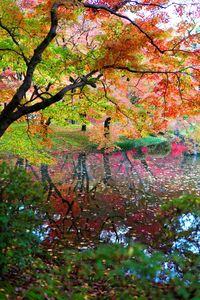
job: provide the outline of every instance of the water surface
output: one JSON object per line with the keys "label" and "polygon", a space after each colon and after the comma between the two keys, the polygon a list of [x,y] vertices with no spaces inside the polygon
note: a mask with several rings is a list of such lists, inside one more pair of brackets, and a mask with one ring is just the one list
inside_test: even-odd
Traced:
{"label": "water surface", "polygon": [[27,169],[34,174],[35,178],[44,183],[48,201],[53,204],[53,212],[45,222],[46,236],[42,240],[49,245],[58,245],[62,248],[72,248],[85,249],[89,247],[94,247],[100,243],[120,243],[125,245],[131,242],[141,242],[154,249],[158,249],[168,252],[176,249],[198,253],[199,249],[199,217],[193,210],[185,212],[173,211],[165,211],[161,210],[162,205],[170,200],[187,194],[200,195],[200,156],[186,156],[180,145],[172,145],[172,151],[166,156],[158,154],[150,155],[147,149],[143,148],[138,157],[138,151],[134,150],[111,153],[81,153],[71,154],[62,152],[57,154],[57,163],[52,166],[43,165],[37,167],[26,164]]}

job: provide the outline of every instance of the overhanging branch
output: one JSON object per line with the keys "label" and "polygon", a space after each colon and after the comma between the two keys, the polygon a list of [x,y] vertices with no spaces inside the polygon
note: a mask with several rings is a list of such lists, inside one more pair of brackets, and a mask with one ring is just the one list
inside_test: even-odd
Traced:
{"label": "overhanging branch", "polygon": [[[19,43],[15,37],[15,36],[11,30],[6,26],[2,23],[1,18],[0,20],[0,27],[6,31],[9,35],[13,41],[16,46],[17,46],[20,51],[20,54],[23,58],[27,66],[28,66],[29,61],[27,57],[25,55]],[[13,51],[17,53],[17,51],[14,51],[13,49]]]}
{"label": "overhanging branch", "polygon": [[9,48],[0,48],[0,51],[10,51],[16,53],[18,55],[23,57],[23,55],[19,52],[13,49]]}
{"label": "overhanging branch", "polygon": [[86,3],[83,5],[87,8],[90,8],[98,10],[104,10],[110,13],[111,14],[116,16],[122,19],[124,19],[128,21],[134,26],[142,33],[143,33],[150,42],[159,52],[163,54],[165,51],[165,50],[160,49],[157,44],[156,44],[151,36],[136,23],[128,17],[104,5],[98,5]]}
{"label": "overhanging branch", "polygon": [[[6,118],[7,118],[12,115],[14,111],[18,106],[20,102],[23,98],[28,90],[31,86],[33,74],[37,65],[41,61],[43,52],[48,46],[56,35],[57,25],[58,25],[57,10],[60,4],[56,3],[55,2],[51,9],[51,25],[48,33],[41,43],[38,46],[34,51],[34,53],[27,66],[28,66],[26,74],[23,82],[10,102],[1,113],[0,116],[0,122]],[[18,41],[15,40],[15,37],[11,34],[13,33],[3,25],[2,24],[0,20],[0,26],[8,32],[11,36],[16,45],[18,45]]]}
{"label": "overhanging branch", "polygon": [[193,75],[191,74],[186,72],[186,70],[191,69],[200,72],[200,70],[196,68],[193,66],[189,66],[179,70],[172,71],[168,70],[164,71],[154,70],[140,70],[132,69],[126,66],[109,65],[105,65],[102,69],[112,69],[128,71],[128,72],[138,74],[182,74],[180,73],[185,74],[191,76]]}
{"label": "overhanging branch", "polygon": [[91,76],[97,72],[97,70],[96,70],[89,73],[83,78],[79,80],[78,80],[72,84],[70,84],[66,86],[57,93],[51,97],[49,98],[43,98],[42,96],[42,101],[34,104],[30,106],[25,106],[18,108],[18,110],[11,115],[12,120],[14,121],[27,114],[38,111],[44,109],[57,102],[63,99],[63,98],[67,92],[74,90],[77,88],[81,88],[85,86],[86,85],[91,85],[89,81],[87,80],[90,78],[97,80],[103,75],[101,74],[99,74],[96,79]]}

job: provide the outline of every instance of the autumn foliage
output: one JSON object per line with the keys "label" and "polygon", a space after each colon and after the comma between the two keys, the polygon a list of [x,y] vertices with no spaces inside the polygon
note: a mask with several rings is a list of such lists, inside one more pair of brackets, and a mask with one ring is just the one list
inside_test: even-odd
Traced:
{"label": "autumn foliage", "polygon": [[97,120],[110,116],[114,122],[119,122],[127,125],[127,136],[134,127],[134,136],[149,134],[164,130],[169,120],[177,116],[198,114],[200,102],[199,93],[199,50],[198,41],[199,37],[198,28],[195,21],[198,17],[199,9],[198,3],[192,0],[188,4],[184,1],[179,4],[168,0],[134,1],[123,0],[119,1],[68,1],[64,0],[54,1],[25,0],[17,1],[7,0],[0,3],[0,78],[2,110],[0,116],[0,136],[14,122],[31,113],[51,107],[48,111],[48,115],[53,115],[57,106],[56,102],[63,101],[59,117],[80,119],[80,115],[87,112],[88,122],[93,118]]}

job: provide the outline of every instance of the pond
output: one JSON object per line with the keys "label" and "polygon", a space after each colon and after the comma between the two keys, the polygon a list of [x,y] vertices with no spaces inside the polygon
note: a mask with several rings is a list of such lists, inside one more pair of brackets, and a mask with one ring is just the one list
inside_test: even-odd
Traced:
{"label": "pond", "polygon": [[[162,155],[149,148],[110,153],[79,153],[71,154],[62,152],[55,154],[57,160],[54,165],[48,166],[43,164],[39,167],[33,166],[26,162],[26,167],[28,171],[33,173],[36,179],[44,183],[47,194],[47,202],[52,202],[53,210],[45,221],[46,235],[41,237],[41,241],[50,248],[59,246],[60,249],[71,248],[83,249],[96,247],[99,243],[119,243],[125,245],[134,242],[139,242],[145,244],[151,249],[156,249],[168,252],[176,249],[198,253],[200,244],[199,217],[193,210],[187,209],[184,213],[173,209],[163,210],[161,206],[182,195],[200,195],[200,156],[185,156],[183,145],[172,144],[171,151],[166,155]],[[18,160],[18,164],[23,161]]]}

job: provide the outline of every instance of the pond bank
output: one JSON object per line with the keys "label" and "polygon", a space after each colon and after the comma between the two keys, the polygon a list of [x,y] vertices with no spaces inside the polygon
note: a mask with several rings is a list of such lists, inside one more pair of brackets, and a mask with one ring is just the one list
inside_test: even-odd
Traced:
{"label": "pond bank", "polygon": [[[78,153],[83,152],[87,153],[96,152],[103,152],[103,149],[98,149],[98,145],[91,142],[90,140],[89,131],[83,132],[78,128],[64,128],[51,126],[47,139],[43,140],[39,134],[31,136],[27,133],[27,124],[23,123],[18,123],[12,125],[10,130],[0,139],[0,154],[2,158],[9,155],[17,156],[21,158],[26,159],[33,163],[45,163],[50,164],[54,162],[54,155],[60,152],[71,153]],[[113,144],[112,149],[106,149],[106,152],[119,151],[121,150],[126,151],[135,148],[137,149],[139,156],[142,148],[143,154],[147,148],[150,154],[156,153],[162,155],[166,155],[170,152],[171,146],[171,142],[176,141],[177,137],[174,135],[159,136],[151,136],[134,139],[129,139],[125,137],[121,137],[118,141]],[[185,152],[189,154],[194,154],[190,146]],[[183,145],[183,142],[178,141],[179,145]]]}

